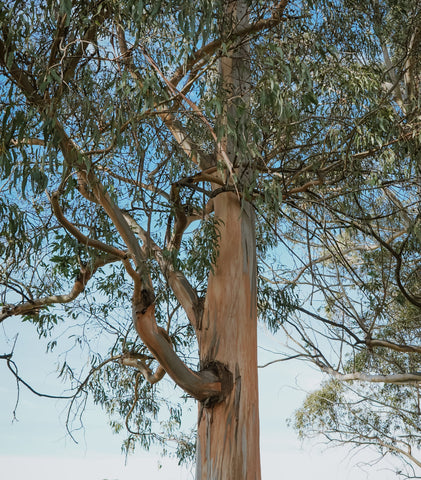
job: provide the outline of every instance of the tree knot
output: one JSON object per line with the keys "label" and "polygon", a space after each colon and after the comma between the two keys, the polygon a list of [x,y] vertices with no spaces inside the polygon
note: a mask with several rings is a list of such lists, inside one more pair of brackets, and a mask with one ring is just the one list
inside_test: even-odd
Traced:
{"label": "tree knot", "polygon": [[204,369],[212,372],[218,377],[221,384],[221,391],[217,394],[207,398],[202,401],[202,405],[206,408],[211,408],[215,405],[222,402],[229,395],[233,388],[233,376],[231,372],[226,365],[220,362],[216,361],[212,361],[204,364]]}

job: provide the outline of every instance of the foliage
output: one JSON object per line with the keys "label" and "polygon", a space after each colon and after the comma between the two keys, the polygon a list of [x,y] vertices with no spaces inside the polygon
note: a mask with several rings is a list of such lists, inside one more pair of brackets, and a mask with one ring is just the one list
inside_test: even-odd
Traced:
{"label": "foliage", "polygon": [[[318,431],[340,441],[377,444],[382,452],[406,455],[392,441],[401,435],[406,446],[418,446],[419,419],[410,412],[418,395],[419,373],[419,335],[420,167],[421,8],[416,0],[327,0],[279,2],[278,11],[271,2],[246,2],[251,28],[224,30],[224,2],[212,0],[186,1],[13,1],[0,1],[0,183],[1,323],[15,314],[34,324],[40,335],[51,336],[51,350],[58,351],[63,323],[68,317],[83,323],[74,343],[89,351],[90,361],[85,381],[67,362],[61,366],[75,392],[72,409],[87,392],[110,414],[113,429],[128,428],[127,450],[137,438],[143,447],[170,438],[176,441],[175,453],[183,459],[193,454],[192,440],[181,429],[184,399],[167,400],[160,382],[150,386],[128,360],[139,359],[152,373],[159,367],[134,330],[130,313],[134,280],[125,255],[134,246],[123,236],[120,217],[131,218],[140,232],[138,256],[143,259],[136,272],[153,285],[156,323],[167,332],[175,352],[193,369],[198,363],[195,333],[169,281],[170,272],[190,285],[200,307],[206,295],[207,280],[218,258],[219,225],[213,214],[212,201],[220,191],[230,190],[254,207],[256,218],[259,319],[293,345],[293,351],[335,378],[307,399],[295,422],[299,432]],[[219,60],[247,43],[249,70],[245,91],[235,96],[220,78]],[[387,383],[344,386],[340,380],[370,380],[380,374]],[[228,148],[232,165],[221,155]],[[353,429],[340,431],[341,421]]]}

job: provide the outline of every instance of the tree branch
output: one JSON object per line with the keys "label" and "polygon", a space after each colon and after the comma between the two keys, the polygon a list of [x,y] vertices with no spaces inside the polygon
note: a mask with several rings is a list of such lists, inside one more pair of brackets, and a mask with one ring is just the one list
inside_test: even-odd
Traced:
{"label": "tree branch", "polygon": [[[214,163],[212,158],[207,154],[194,142],[191,139],[184,129],[181,123],[177,120],[173,114],[166,111],[160,112],[158,109],[158,115],[169,130],[171,132],[177,143],[187,156],[202,169],[205,169],[209,167]],[[138,84],[142,85],[142,79],[137,71],[136,71],[131,50],[128,48],[123,29],[118,25],[117,27],[119,43],[120,48],[122,53],[123,63],[128,70],[132,77]],[[154,69],[161,73],[159,69],[156,65],[143,49],[142,50],[145,56]]]}
{"label": "tree branch", "polygon": [[[291,283],[295,284],[305,272],[307,269],[311,268],[315,265],[332,259],[335,255],[333,252],[314,259],[302,267],[296,276]],[[358,251],[367,252],[375,250],[381,248],[382,244],[378,243],[374,245],[357,245],[353,246],[341,251],[341,257],[345,258],[344,257],[350,253]],[[389,237],[385,242],[389,244],[401,236],[407,233],[406,229],[395,233]]]}
{"label": "tree branch", "polygon": [[182,272],[176,271],[170,259],[165,258],[164,254],[161,249],[152,239],[144,229],[131,217],[125,212],[124,216],[134,233],[139,236],[143,243],[151,248],[153,254],[163,274],[174,294],[184,310],[191,324],[195,329],[199,325],[202,312],[202,308],[196,292],[185,277]]}
{"label": "tree branch", "polygon": [[145,378],[150,384],[154,384],[160,381],[164,376],[166,372],[164,368],[160,365],[158,365],[157,369],[153,372],[142,357],[144,357],[143,355],[139,356],[139,355],[133,353],[127,352],[122,355],[119,361],[122,365],[129,366],[133,367],[140,371]]}
{"label": "tree branch", "polygon": [[238,30],[230,34],[228,38],[219,38],[202,47],[191,55],[187,60],[186,63],[177,68],[170,81],[170,82],[175,88],[182,79],[191,69],[194,65],[205,57],[209,56],[216,52],[225,42],[229,42],[233,43],[237,42],[247,35],[253,34],[266,29],[269,29],[277,25],[285,19],[283,16],[284,12],[289,0],[281,0],[273,10],[273,13],[271,17],[267,19],[262,19],[255,23]]}
{"label": "tree branch", "polygon": [[87,44],[94,44],[96,41],[99,28],[105,20],[109,17],[111,10],[107,8],[101,8],[92,18],[90,24],[86,30],[82,39],[79,40],[79,44],[77,50],[65,63],[63,70],[64,70],[63,77],[63,83],[68,83],[73,77],[78,64],[85,54]]}
{"label": "tree branch", "polygon": [[[43,97],[38,94],[36,86],[32,82],[29,76],[13,61],[9,67],[7,67],[7,59],[12,53],[2,40],[0,40],[0,63],[9,74],[13,82],[19,87],[30,103],[32,103],[38,106],[42,106],[44,102]],[[6,28],[3,23],[3,31],[6,37],[7,32]]]}
{"label": "tree branch", "polygon": [[[167,339],[160,331],[155,319],[155,309],[153,304],[146,311],[134,309],[133,314],[134,325],[140,337],[156,359],[174,381],[185,391],[200,401],[208,401],[214,399],[222,400],[225,393],[225,387],[224,382],[217,373],[209,369],[198,372],[194,372],[184,364],[173,349],[171,344]],[[232,388],[231,384],[228,388]]]}
{"label": "tree branch", "polygon": [[106,244],[96,239],[92,239],[87,237],[83,234],[70,222],[65,218],[58,201],[59,197],[59,192],[55,191],[49,198],[52,206],[53,212],[57,219],[64,228],[72,235],[82,244],[105,252],[121,259],[128,259],[128,253],[112,246]]}
{"label": "tree branch", "polygon": [[46,398],[57,399],[71,399],[74,395],[65,396],[63,395],[54,395],[42,393],[36,390],[28,383],[20,377],[18,373],[18,369],[16,364],[12,359],[11,361],[12,354],[8,354],[6,355],[0,355],[0,359],[4,359],[7,361],[7,365],[9,369],[15,378],[18,384],[22,384],[34,394],[37,396]]}
{"label": "tree branch", "polygon": [[[154,296],[153,288],[148,268],[146,264],[146,257],[122,213],[118,206],[112,201],[105,188],[93,174],[91,170],[88,174],[85,170],[79,169],[80,181],[84,184],[89,185],[96,200],[103,208],[113,223],[122,238],[128,249],[130,256],[134,261],[136,267],[136,271],[132,268],[127,258],[123,261],[126,269],[134,281],[134,301],[138,304],[143,304],[145,309],[153,302]],[[62,152],[66,159],[66,153],[75,154],[72,142],[68,139],[70,143],[62,144]]]}
{"label": "tree branch", "polygon": [[404,353],[421,353],[421,346],[415,345],[406,345],[398,344],[391,342],[387,340],[376,339],[366,338],[365,342],[368,347],[381,347]]}
{"label": "tree branch", "polygon": [[421,372],[398,374],[379,375],[367,374],[361,372],[357,372],[346,374],[342,374],[330,367],[322,365],[318,365],[321,370],[340,381],[357,381],[379,383],[406,384],[421,384]]}
{"label": "tree branch", "polygon": [[114,256],[109,256],[107,257],[97,258],[91,266],[88,265],[81,268],[78,276],[76,279],[72,289],[68,294],[56,295],[47,296],[16,305],[4,305],[0,313],[0,322],[4,321],[7,318],[12,316],[30,314],[36,312],[41,308],[54,304],[63,304],[71,302],[83,292],[87,283],[92,277],[98,268],[114,262],[121,258]]}
{"label": "tree branch", "polygon": [[392,452],[395,452],[400,454],[406,457],[415,464],[419,467],[421,467],[421,461],[414,457],[409,448],[407,451],[400,448],[395,445],[386,443],[379,437],[374,437],[374,440],[377,442],[382,446]]}
{"label": "tree branch", "polygon": [[112,177],[122,182],[130,184],[149,191],[156,194],[161,196],[169,201],[170,197],[167,192],[152,185],[146,184],[142,182],[129,178],[125,177],[114,172],[108,167],[97,164],[95,166],[97,169],[105,172]]}

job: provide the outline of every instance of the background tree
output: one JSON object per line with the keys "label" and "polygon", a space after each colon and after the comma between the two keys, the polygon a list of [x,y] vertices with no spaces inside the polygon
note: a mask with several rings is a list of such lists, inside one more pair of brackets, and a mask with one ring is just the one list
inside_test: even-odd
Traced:
{"label": "background tree", "polygon": [[[309,253],[304,266],[292,275],[296,283],[308,282],[310,302],[319,309],[310,309],[302,304],[296,308],[301,316],[284,327],[290,336],[291,327],[304,332],[297,348],[332,377],[317,391],[309,394],[303,406],[296,412],[294,424],[301,435],[322,434],[330,441],[358,446],[376,445],[381,455],[391,453],[400,457],[410,468],[404,474],[412,476],[419,472],[419,396],[420,354],[418,321],[420,313],[419,283],[420,155],[420,8],[411,2],[372,2],[362,4],[347,2],[343,4],[325,3],[326,16],[317,25],[332,36],[332,43],[343,47],[349,60],[358,68],[371,70],[368,76],[355,72],[355,88],[363,88],[360,120],[348,132],[349,158],[359,177],[340,190],[336,188],[311,200],[312,211],[323,212],[323,217],[313,212],[313,219],[306,224],[307,241],[303,242]],[[366,152],[358,152],[361,141],[366,142]],[[343,135],[335,131],[335,141]],[[396,141],[400,137],[406,137],[405,142]],[[377,152],[372,159],[370,152]]]}
{"label": "background tree", "polygon": [[[60,369],[75,389],[70,413],[88,393],[111,414],[114,429],[128,428],[127,449],[138,439],[145,447],[170,437],[177,440],[181,459],[194,451],[194,440],[180,430],[182,407],[163,399],[159,381],[167,373],[187,396],[198,399],[197,478],[260,478],[257,378],[257,317],[285,337],[295,356],[301,356],[338,380],[382,381],[386,386],[373,399],[413,390],[400,384],[419,384],[416,319],[421,305],[418,292],[420,109],[420,6],[415,1],[267,2],[228,1],[168,2],[64,1],[58,2],[0,2],[0,58],[2,99],[1,161],[1,243],[2,323],[18,316],[34,324],[40,335],[51,336],[49,350],[61,348],[53,333],[60,323],[83,319],[84,326],[76,339],[91,352],[88,372],[78,372],[65,360]],[[303,433],[311,423],[324,431],[325,408],[308,411],[325,393],[307,401],[297,426]],[[338,388],[328,414],[355,398]],[[401,453],[388,439],[379,434],[372,440],[386,450]],[[416,427],[406,416],[395,429]],[[356,423],[361,439],[372,434]],[[4,356],[13,371],[13,354]],[[367,398],[366,386],[355,392]]]}

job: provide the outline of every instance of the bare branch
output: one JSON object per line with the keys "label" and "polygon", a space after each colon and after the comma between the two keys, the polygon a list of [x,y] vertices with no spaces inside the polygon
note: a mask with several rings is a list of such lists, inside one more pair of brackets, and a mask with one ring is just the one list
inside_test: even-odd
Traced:
{"label": "bare branch", "polygon": [[[296,276],[291,283],[297,283],[300,278],[305,272],[307,270],[317,264],[330,260],[334,258],[334,253],[329,253],[313,260],[302,267]],[[344,257],[350,253],[361,251],[373,251],[377,249],[381,248],[381,243],[376,244],[372,245],[363,244],[365,245],[357,245],[353,246],[341,251],[341,256]],[[386,243],[391,244],[395,240],[408,232],[406,229],[395,233],[389,237],[386,241]]]}
{"label": "bare branch", "polygon": [[57,399],[68,399],[73,398],[74,395],[54,395],[42,393],[36,390],[28,383],[20,377],[16,363],[12,359],[11,361],[12,353],[7,355],[0,355],[0,359],[4,359],[7,361],[7,365],[9,369],[15,378],[18,383],[23,385],[33,393],[37,396],[46,398]]}
{"label": "bare branch", "polygon": [[414,457],[411,452],[410,448],[407,449],[409,450],[404,450],[400,448],[393,444],[384,442],[380,437],[375,437],[374,440],[387,449],[392,452],[398,453],[406,457],[415,464],[419,467],[421,467],[421,461]]}
{"label": "bare branch", "polygon": [[303,357],[307,357],[307,355],[303,354],[295,354],[297,355],[288,356],[284,358],[278,359],[276,359],[272,361],[270,361],[262,365],[258,365],[258,368],[265,368],[273,364],[288,361],[294,359]]}
{"label": "bare branch", "polygon": [[356,381],[380,383],[405,384],[421,384],[421,372],[412,373],[396,374],[383,375],[367,374],[361,372],[357,372],[346,374],[342,374],[335,370],[330,367],[319,365],[321,370],[340,381]]}

